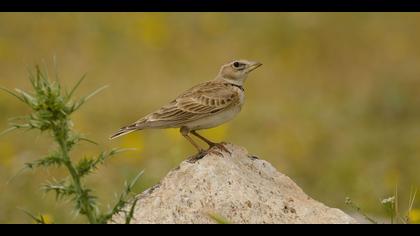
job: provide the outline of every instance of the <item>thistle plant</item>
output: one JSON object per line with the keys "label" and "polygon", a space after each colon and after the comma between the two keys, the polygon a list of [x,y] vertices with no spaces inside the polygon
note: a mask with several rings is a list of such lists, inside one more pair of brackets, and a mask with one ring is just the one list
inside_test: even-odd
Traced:
{"label": "thistle plant", "polygon": [[[10,124],[11,127],[0,134],[3,135],[8,132],[18,129],[33,130],[38,130],[42,133],[52,136],[55,143],[56,148],[47,155],[35,161],[25,164],[24,169],[47,168],[56,167],[66,169],[67,175],[63,180],[47,180],[42,189],[46,192],[54,192],[57,200],[65,199],[69,199],[74,205],[76,212],[86,217],[89,223],[94,224],[103,224],[109,222],[115,214],[125,214],[127,224],[132,219],[136,201],[132,203],[130,209],[125,209],[132,196],[132,190],[142,173],[140,173],[130,182],[125,184],[124,190],[119,196],[115,204],[108,211],[102,212],[98,207],[98,198],[93,194],[93,190],[86,186],[84,179],[98,169],[101,164],[121,152],[126,150],[120,149],[114,149],[109,151],[105,151],[94,157],[86,157],[77,162],[74,159],[70,154],[77,144],[84,141],[92,143],[95,143],[74,130],[71,115],[94,96],[106,88],[105,86],[98,89],[87,96],[77,99],[73,98],[75,92],[83,81],[85,77],[84,75],[70,91],[62,88],[58,80],[58,75],[53,82],[48,78],[48,74],[41,71],[37,65],[35,73],[30,73],[29,77],[33,90],[32,92],[26,92],[19,89],[11,90],[4,88],[0,88],[6,92],[12,95],[29,107],[33,111],[29,115],[13,119],[13,123]],[[24,212],[29,215],[38,223],[42,223],[46,221],[41,217],[37,217],[26,211]]]}

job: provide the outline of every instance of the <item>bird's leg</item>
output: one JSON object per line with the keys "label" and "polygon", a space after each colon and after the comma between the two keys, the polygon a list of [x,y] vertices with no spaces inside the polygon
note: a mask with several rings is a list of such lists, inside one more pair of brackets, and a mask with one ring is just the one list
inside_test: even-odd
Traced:
{"label": "bird's leg", "polygon": [[191,131],[191,135],[192,134],[205,142],[211,147],[209,148],[215,147],[215,146],[224,151],[230,154],[232,153],[222,144],[224,143],[215,143],[202,136],[195,131]]}
{"label": "bird's leg", "polygon": [[187,135],[184,135],[184,136],[190,143],[194,145],[194,146],[198,151],[199,153],[204,152],[204,150],[198,146],[199,145],[195,143],[192,139],[192,138]]}
{"label": "bird's leg", "polygon": [[197,155],[196,155],[190,159],[194,161],[203,158],[206,153],[206,151],[204,150],[196,143],[194,141],[190,136],[188,136],[189,131],[187,127],[181,127],[180,131],[183,136],[195,147],[198,151]]}
{"label": "bird's leg", "polygon": [[191,131],[191,134],[195,135],[197,137],[205,142],[210,146],[214,146],[216,143],[213,142],[202,136],[195,131]]}

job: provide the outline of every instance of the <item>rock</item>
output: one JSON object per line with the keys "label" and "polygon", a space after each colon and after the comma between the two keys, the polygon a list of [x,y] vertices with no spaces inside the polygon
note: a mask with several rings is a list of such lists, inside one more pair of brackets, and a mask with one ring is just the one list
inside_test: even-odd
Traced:
{"label": "rock", "polygon": [[[157,185],[137,196],[139,200],[137,204],[132,222],[137,224],[148,223],[216,223],[215,218],[222,218],[231,223],[357,223],[354,219],[338,209],[330,208],[306,195],[290,178],[279,172],[268,162],[251,156],[244,148],[229,144],[225,144],[232,155],[223,152],[222,156],[215,153],[208,154],[203,158],[194,162],[185,161],[177,168],[173,170]],[[124,217],[118,216],[113,220],[118,223],[124,223]]]}

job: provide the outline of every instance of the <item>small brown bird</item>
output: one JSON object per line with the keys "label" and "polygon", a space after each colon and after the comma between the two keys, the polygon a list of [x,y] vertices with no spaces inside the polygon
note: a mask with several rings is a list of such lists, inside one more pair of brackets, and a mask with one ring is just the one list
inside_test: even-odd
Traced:
{"label": "small brown bird", "polygon": [[199,130],[206,129],[218,126],[234,118],[240,111],[245,99],[243,84],[250,72],[262,65],[262,63],[244,60],[236,60],[222,66],[216,78],[210,81],[199,84],[187,90],[168,104],[149,114],[132,124],[124,127],[110,137],[110,140],[135,131],[144,129],[173,128],[179,128],[182,135],[198,150],[201,155],[206,153],[188,134],[194,135],[208,144],[210,148],[216,146],[225,151],[230,152],[220,143],[215,143],[202,136],[195,131]]}

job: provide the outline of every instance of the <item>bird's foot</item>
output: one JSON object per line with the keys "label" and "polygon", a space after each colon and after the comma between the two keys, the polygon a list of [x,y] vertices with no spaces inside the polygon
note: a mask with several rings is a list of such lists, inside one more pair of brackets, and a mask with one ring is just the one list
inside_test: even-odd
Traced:
{"label": "bird's foot", "polygon": [[225,152],[231,155],[231,153],[224,145],[228,144],[224,142],[221,143],[211,143],[209,149],[205,150],[200,150],[197,154],[190,157],[187,161],[187,162],[192,163],[194,163],[206,156],[208,154],[214,154],[221,157],[225,157],[224,156],[222,152]]}
{"label": "bird's foot", "polygon": [[208,153],[211,154],[218,155],[216,156],[224,157],[223,153],[221,152],[220,151],[217,147],[213,146],[214,147],[210,147],[208,150]]}
{"label": "bird's foot", "polygon": [[[230,156],[231,154],[231,153],[224,145],[228,144],[224,142],[220,142],[222,143],[212,143],[210,146],[209,150],[214,150],[214,148],[216,148],[225,152],[229,154]],[[219,151],[218,153],[220,153]]]}

